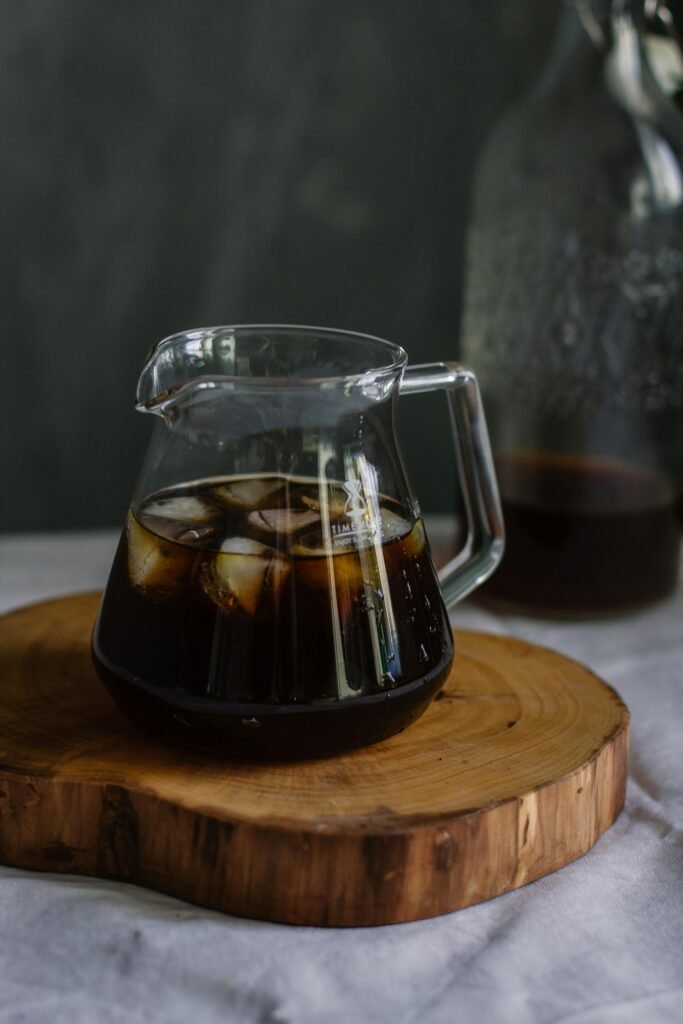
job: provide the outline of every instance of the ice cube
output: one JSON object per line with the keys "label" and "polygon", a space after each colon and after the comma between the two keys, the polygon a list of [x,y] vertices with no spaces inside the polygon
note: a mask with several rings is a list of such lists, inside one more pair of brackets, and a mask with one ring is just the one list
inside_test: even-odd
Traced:
{"label": "ice cube", "polygon": [[189,580],[195,556],[192,551],[167,542],[138,523],[133,514],[129,513],[126,528],[128,555],[128,568],[130,580],[134,587],[154,592],[158,597],[168,596],[176,591]]}
{"label": "ice cube", "polygon": [[167,497],[163,497],[142,506],[139,515],[141,522],[155,534],[184,545],[202,548],[215,547],[219,537],[220,507],[208,497],[199,497],[195,495],[178,495]]}
{"label": "ice cube", "polygon": [[418,556],[422,554],[426,545],[426,537],[422,519],[417,519],[408,535],[403,538],[402,545],[402,549],[407,555]]}
{"label": "ice cube", "polygon": [[299,510],[284,508],[282,509],[266,509],[251,512],[248,517],[248,523],[251,530],[270,538],[275,534],[292,537],[320,522],[320,516],[312,510]]}
{"label": "ice cube", "polygon": [[[331,522],[337,522],[345,519],[347,500],[347,495],[343,490],[335,485],[332,485],[327,487],[327,511],[328,517]],[[301,493],[300,498],[301,502],[313,511],[321,512],[322,506],[320,499],[320,492],[318,490],[313,494]]]}
{"label": "ice cube", "polygon": [[381,533],[383,541],[392,541],[406,536],[410,533],[411,527],[410,522],[398,514],[386,508],[380,508]]}
{"label": "ice cube", "polygon": [[144,506],[143,512],[145,517],[158,517],[186,524],[190,523],[209,524],[215,513],[207,502],[195,495],[178,495],[159,499]]}
{"label": "ice cube", "polygon": [[217,526],[192,526],[184,524],[175,524],[175,528],[169,536],[178,543],[203,549],[211,549],[217,547],[216,543],[220,536],[218,530]]}
{"label": "ice cube", "polygon": [[329,589],[331,584],[337,588],[361,592],[363,584],[363,574],[358,552],[344,537],[342,544],[338,544],[339,538],[334,539],[334,552],[326,549],[323,535],[318,531],[314,531],[297,541],[292,550],[294,556],[294,569],[298,584],[315,589]]}
{"label": "ice cube", "polygon": [[255,478],[253,479],[239,479],[229,484],[215,487],[213,491],[218,497],[230,507],[235,508],[247,508],[258,509],[266,499],[272,499],[278,491],[282,489],[284,480],[275,478]]}
{"label": "ice cube", "polygon": [[264,594],[277,595],[282,587],[290,571],[290,562],[271,548],[255,540],[243,536],[224,539],[219,553],[202,568],[201,582],[205,591],[214,603],[226,610],[239,605],[249,616],[255,615]]}
{"label": "ice cube", "polygon": [[306,558],[318,557],[325,556],[328,552],[322,530],[317,528],[298,537],[292,547],[292,553],[296,556]]}

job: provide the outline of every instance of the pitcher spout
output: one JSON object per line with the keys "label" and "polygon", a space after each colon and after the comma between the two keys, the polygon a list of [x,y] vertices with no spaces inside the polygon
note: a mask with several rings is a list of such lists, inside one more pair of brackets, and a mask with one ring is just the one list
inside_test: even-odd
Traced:
{"label": "pitcher spout", "polygon": [[163,339],[150,352],[139,377],[136,394],[136,407],[138,411],[164,415],[170,407],[185,399],[192,391],[214,388],[235,374],[235,333],[231,328],[216,327],[182,332]]}

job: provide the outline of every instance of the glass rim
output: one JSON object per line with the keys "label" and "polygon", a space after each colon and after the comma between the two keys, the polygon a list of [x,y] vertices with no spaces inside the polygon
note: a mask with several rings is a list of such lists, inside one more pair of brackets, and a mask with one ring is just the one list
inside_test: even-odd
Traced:
{"label": "glass rim", "polygon": [[[137,405],[146,408],[168,399],[168,394],[142,400],[140,384],[147,372],[151,371],[160,355],[168,349],[202,339],[234,335],[271,334],[283,337],[289,335],[303,339],[308,336],[332,340],[357,342],[371,344],[377,351],[386,353],[386,361],[370,359],[366,367],[346,373],[316,376],[239,374],[210,373],[194,378],[195,384],[203,379],[208,386],[210,381],[232,382],[245,387],[319,387],[323,385],[360,382],[399,374],[407,365],[408,355],[402,346],[375,335],[346,329],[305,325],[264,323],[260,324],[239,324],[192,328],[173,333],[160,340],[150,351],[141,370],[137,396]],[[179,385],[178,391],[185,386]]]}

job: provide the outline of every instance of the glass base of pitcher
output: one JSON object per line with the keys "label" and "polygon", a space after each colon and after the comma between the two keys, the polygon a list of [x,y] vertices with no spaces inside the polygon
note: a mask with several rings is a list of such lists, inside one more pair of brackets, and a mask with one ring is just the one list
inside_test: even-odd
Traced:
{"label": "glass base of pitcher", "polygon": [[176,704],[120,676],[105,665],[93,651],[93,659],[97,672],[119,709],[137,726],[154,737],[186,748],[229,758],[264,760],[294,760],[335,755],[344,751],[374,744],[404,730],[424,713],[447,677],[450,669],[450,658],[424,677],[386,693],[351,698],[334,704],[280,705],[245,704],[233,705],[221,702],[211,709]]}

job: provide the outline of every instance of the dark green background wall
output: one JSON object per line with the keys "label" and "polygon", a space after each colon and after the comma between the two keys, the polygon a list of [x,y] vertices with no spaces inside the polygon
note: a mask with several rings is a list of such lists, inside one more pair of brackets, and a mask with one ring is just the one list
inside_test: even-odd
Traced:
{"label": "dark green background wall", "polygon": [[[61,0],[5,0],[0,7],[0,126],[3,142],[0,195],[3,220],[2,275],[1,530],[111,525],[121,520],[144,448],[150,422],[132,411],[134,387],[144,354],[162,336],[185,327],[232,322],[309,322],[377,333],[404,344],[414,362],[456,356],[463,269],[463,241],[475,154],[497,114],[537,77],[555,21],[556,4],[547,0],[195,0]],[[425,511],[448,511],[452,500],[443,411],[431,415],[436,399],[413,400],[401,413],[401,432],[413,480]]]}

